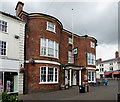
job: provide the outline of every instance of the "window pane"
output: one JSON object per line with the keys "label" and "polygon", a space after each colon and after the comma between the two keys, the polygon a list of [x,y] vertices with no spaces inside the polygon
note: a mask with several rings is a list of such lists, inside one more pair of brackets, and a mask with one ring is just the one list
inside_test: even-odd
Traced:
{"label": "window pane", "polygon": [[41,55],[46,55],[46,39],[42,38],[41,39],[41,53],[40,51]]}
{"label": "window pane", "polygon": [[92,81],[94,81],[94,72],[92,72]]}
{"label": "window pane", "polygon": [[48,56],[54,56],[54,41],[50,40],[48,40]]}
{"label": "window pane", "polygon": [[58,43],[55,42],[55,57],[58,58]]}
{"label": "window pane", "polygon": [[48,25],[48,30],[53,31],[54,33],[55,29],[55,24],[50,22],[46,23],[48,24],[47,27]]}
{"label": "window pane", "polygon": [[91,81],[91,72],[88,72],[88,81]]}
{"label": "window pane", "polygon": [[53,70],[54,72],[53,68],[49,67],[48,68],[48,82],[53,82],[53,75],[54,73]]}
{"label": "window pane", "polygon": [[72,44],[72,38],[70,36],[68,39],[68,43]]}
{"label": "window pane", "polygon": [[59,69],[55,68],[55,81],[56,83],[58,79],[57,78],[58,74],[58,70]]}
{"label": "window pane", "polygon": [[4,41],[0,41],[0,55],[6,55],[6,42]]}
{"label": "window pane", "polygon": [[46,82],[46,67],[41,67],[41,82]]}

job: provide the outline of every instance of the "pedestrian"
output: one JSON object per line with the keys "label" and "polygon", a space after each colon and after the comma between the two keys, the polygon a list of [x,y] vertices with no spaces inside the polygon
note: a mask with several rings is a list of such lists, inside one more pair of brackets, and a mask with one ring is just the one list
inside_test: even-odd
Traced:
{"label": "pedestrian", "polygon": [[105,81],[105,85],[106,87],[108,83],[108,79],[106,77]]}

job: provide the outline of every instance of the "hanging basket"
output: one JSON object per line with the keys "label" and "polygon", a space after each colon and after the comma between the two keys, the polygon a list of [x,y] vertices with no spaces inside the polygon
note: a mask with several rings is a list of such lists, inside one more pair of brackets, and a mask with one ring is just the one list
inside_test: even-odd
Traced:
{"label": "hanging basket", "polygon": [[25,72],[25,68],[21,68],[23,69],[20,69],[20,73],[24,73]]}

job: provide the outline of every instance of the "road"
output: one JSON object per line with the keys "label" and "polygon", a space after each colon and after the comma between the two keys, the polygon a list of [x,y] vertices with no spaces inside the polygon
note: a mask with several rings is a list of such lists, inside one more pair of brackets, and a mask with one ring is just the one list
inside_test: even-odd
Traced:
{"label": "road", "polygon": [[114,80],[113,81],[109,81],[109,82],[108,86],[101,85],[99,86],[90,86],[90,92],[83,93],[79,93],[79,91],[78,86],[75,86],[71,88],[68,90],[60,90],[52,92],[42,92],[30,94],[23,95],[19,95],[19,98],[23,100],[117,100],[118,86],[118,81]]}

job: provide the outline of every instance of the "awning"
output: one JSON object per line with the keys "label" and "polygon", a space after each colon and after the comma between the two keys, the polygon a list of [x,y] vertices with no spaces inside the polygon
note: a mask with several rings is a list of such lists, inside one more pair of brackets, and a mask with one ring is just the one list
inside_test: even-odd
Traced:
{"label": "awning", "polygon": [[108,75],[112,73],[110,72],[108,72],[103,75]]}
{"label": "awning", "polygon": [[118,70],[117,72],[113,72],[112,74],[120,74],[120,72]]}

